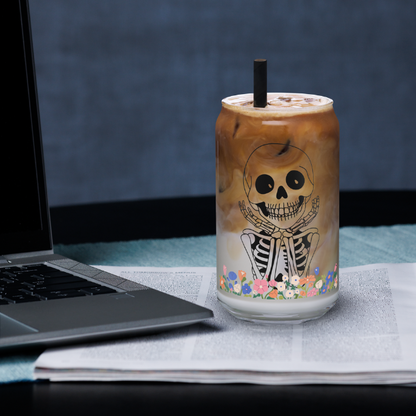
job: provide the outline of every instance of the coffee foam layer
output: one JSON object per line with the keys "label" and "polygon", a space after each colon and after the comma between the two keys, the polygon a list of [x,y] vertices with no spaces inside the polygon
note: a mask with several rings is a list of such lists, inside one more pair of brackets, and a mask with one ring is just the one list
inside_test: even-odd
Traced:
{"label": "coffee foam layer", "polygon": [[267,93],[267,103],[266,107],[253,107],[253,93],[248,93],[227,97],[222,100],[223,105],[230,108],[234,111],[248,114],[252,116],[263,116],[271,113],[276,114],[282,113],[287,116],[298,114],[318,112],[325,111],[332,108],[333,100],[327,97],[309,94],[299,93]]}

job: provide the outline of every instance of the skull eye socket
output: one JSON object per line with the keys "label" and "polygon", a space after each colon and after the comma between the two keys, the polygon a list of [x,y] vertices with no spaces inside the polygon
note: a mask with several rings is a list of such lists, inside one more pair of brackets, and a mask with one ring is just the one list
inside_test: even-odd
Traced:
{"label": "skull eye socket", "polygon": [[265,174],[261,175],[257,178],[255,186],[258,193],[262,194],[266,194],[272,191],[274,187],[274,183],[273,178],[268,175]]}
{"label": "skull eye socket", "polygon": [[302,173],[298,171],[293,170],[288,173],[286,178],[286,182],[289,187],[294,190],[298,190],[302,188],[305,182],[305,179]]}

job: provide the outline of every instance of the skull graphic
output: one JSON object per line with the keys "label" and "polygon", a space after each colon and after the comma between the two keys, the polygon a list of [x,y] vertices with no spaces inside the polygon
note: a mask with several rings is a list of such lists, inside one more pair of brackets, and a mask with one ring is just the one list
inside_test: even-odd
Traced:
{"label": "skull graphic", "polygon": [[311,197],[314,187],[313,170],[311,162],[306,153],[293,145],[278,143],[270,143],[261,146],[254,150],[247,161],[244,172],[244,187],[249,202],[251,206],[263,220],[272,224],[279,229],[288,229],[298,222],[304,215],[307,203]]}
{"label": "skull graphic", "polygon": [[257,217],[243,201],[238,202],[243,215],[256,229],[247,228],[242,232],[241,239],[251,263],[254,278],[282,281],[283,275],[298,276],[309,273],[311,262],[319,241],[319,232],[317,228],[303,229],[312,222],[318,213],[319,207],[319,195],[312,200],[312,207],[309,213],[305,215],[306,206],[312,195],[314,188],[314,178],[312,164],[306,153],[300,149],[287,143],[269,143],[256,148],[246,162],[243,179],[244,188],[251,208],[258,213]]}

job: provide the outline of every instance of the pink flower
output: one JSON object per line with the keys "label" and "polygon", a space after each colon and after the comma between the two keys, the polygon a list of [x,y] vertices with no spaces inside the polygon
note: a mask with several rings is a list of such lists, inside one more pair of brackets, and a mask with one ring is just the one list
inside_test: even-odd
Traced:
{"label": "pink flower", "polygon": [[337,269],[337,264],[336,262],[334,269],[335,272]]}
{"label": "pink flower", "polygon": [[223,265],[223,271],[225,277],[227,273],[227,269],[225,265]]}
{"label": "pink flower", "polygon": [[253,287],[253,290],[260,294],[261,294],[265,293],[268,289],[268,284],[267,280],[261,279],[255,279]]}
{"label": "pink flower", "polygon": [[277,287],[277,281],[273,280],[270,280],[269,282],[269,286],[275,287],[276,285]]}
{"label": "pink flower", "polygon": [[307,294],[307,297],[310,297],[315,296],[318,291],[316,288],[311,289]]}

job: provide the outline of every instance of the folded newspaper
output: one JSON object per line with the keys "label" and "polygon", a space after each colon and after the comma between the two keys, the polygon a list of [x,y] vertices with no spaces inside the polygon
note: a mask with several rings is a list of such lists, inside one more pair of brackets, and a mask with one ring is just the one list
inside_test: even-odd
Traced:
{"label": "folded newspaper", "polygon": [[40,356],[35,365],[35,378],[56,381],[87,380],[92,381],[119,381],[123,380],[170,381],[209,383],[302,384],[416,384],[416,291],[416,263],[379,264],[340,269],[340,297],[335,307],[320,319],[297,325],[273,325],[249,323],[235,319],[218,304],[216,297],[216,272],[214,268],[171,268],[97,267],[132,280],[205,306],[214,311],[214,318],[203,323],[164,333],[103,343],[48,350]]}

